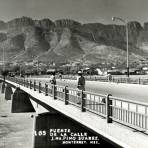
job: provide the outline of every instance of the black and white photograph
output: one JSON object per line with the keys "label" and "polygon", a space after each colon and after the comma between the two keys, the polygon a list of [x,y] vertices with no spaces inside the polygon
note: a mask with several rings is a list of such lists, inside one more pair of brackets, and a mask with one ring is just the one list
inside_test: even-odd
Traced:
{"label": "black and white photograph", "polygon": [[84,148],[88,147],[93,148],[148,148],[148,0],[0,0],[0,148],[76,148],[80,147]]}

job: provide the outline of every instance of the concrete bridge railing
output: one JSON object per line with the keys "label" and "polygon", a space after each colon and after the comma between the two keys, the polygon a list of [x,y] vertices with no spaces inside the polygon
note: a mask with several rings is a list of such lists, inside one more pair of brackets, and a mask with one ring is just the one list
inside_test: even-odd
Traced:
{"label": "concrete bridge railing", "polygon": [[[120,78],[118,77],[110,76],[112,77],[106,76],[93,76],[89,75],[91,76],[85,76],[86,80],[93,81],[109,82],[120,83],[135,84],[148,85],[148,78],[142,78],[138,77],[140,78],[135,78],[121,77]],[[70,75],[63,75],[63,79],[71,79],[76,80],[76,76]]]}
{"label": "concrete bridge railing", "polygon": [[[95,81],[108,82],[119,83],[134,84],[144,85],[148,85],[148,78],[143,78],[139,76],[140,77],[134,77],[136,78],[132,77],[119,77],[113,76],[109,77],[111,76],[107,76],[91,75],[85,75],[85,79],[91,81]],[[64,79],[68,79],[75,80],[77,79],[77,75],[62,75],[63,80]],[[49,78],[49,75],[44,75],[43,77],[45,78]],[[43,76],[39,75],[34,77],[38,78],[38,77],[40,78]],[[58,74],[56,77],[57,78],[59,78]]]}
{"label": "concrete bridge railing", "polygon": [[57,100],[57,99],[65,102],[65,105],[71,104],[79,108],[83,112],[84,112],[88,111],[103,117],[105,119],[106,119],[107,123],[111,123],[114,121],[130,127],[140,131],[142,131],[146,133],[148,132],[148,104],[140,102],[132,101],[120,98],[115,97],[110,94],[104,95],[90,92],[86,91],[82,91],[75,89],[74,89],[67,87],[55,85],[49,85],[45,84],[44,87],[40,81],[38,85],[34,79],[34,81],[16,78],[8,77],[5,79],[14,82],[18,84],[26,87],[32,89],[32,91],[38,91],[38,93],[44,93],[47,97],[48,95],[53,97],[53,99]]}

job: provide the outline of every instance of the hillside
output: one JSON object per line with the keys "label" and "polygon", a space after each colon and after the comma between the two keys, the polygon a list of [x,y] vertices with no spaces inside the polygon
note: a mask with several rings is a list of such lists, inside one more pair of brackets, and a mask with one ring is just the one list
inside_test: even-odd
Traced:
{"label": "hillside", "polygon": [[[3,52],[4,50],[5,60],[10,61],[24,61],[37,60],[44,62],[51,62],[62,63],[65,61],[81,61],[88,64],[110,64],[116,66],[122,67],[123,65],[126,66],[126,41],[125,26],[119,25],[106,25],[99,23],[94,23],[82,24],[76,21],[67,19],[57,20],[54,22],[49,19],[37,20],[33,20],[32,18],[24,17],[19,18],[6,22],[0,21],[0,60],[2,61]],[[129,30],[129,50],[130,54],[129,57],[130,61],[130,65],[139,64],[141,60],[148,57],[148,23],[145,23],[143,28],[139,22],[131,22],[128,24]]]}

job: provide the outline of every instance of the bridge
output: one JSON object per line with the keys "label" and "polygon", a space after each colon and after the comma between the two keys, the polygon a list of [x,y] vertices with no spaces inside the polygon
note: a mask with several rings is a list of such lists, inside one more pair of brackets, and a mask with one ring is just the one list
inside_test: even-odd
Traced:
{"label": "bridge", "polygon": [[8,100],[12,99],[12,104],[11,113],[36,112],[35,122],[34,129],[34,148],[39,148],[44,147],[61,145],[64,146],[70,145],[79,146],[77,145],[85,146],[89,144],[94,147],[101,146],[123,147],[130,148],[136,148],[140,147],[143,148],[147,147],[148,143],[148,118],[147,114],[148,110],[148,104],[140,102],[132,101],[115,97],[110,94],[102,94],[94,93],[86,91],[80,91],[66,86],[52,85],[48,84],[42,85],[42,82],[37,83],[36,81],[7,77],[4,81],[1,77],[1,81],[3,84],[1,89],[2,93],[5,93],[5,99]]}

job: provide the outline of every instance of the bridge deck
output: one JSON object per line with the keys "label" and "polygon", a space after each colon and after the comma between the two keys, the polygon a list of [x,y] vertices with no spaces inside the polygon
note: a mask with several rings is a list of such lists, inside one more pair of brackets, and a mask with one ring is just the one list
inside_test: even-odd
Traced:
{"label": "bridge deck", "polygon": [[[38,100],[46,104],[60,112],[65,115],[84,125],[90,129],[103,136],[104,137],[105,137],[116,143],[117,143],[123,147],[130,148],[137,148],[141,147],[142,148],[146,148],[148,145],[148,135],[138,132],[136,132],[132,129],[122,125],[116,123],[114,122],[109,124],[105,122],[107,121],[99,116],[89,112],[81,112],[80,109],[74,106],[70,105],[64,105],[64,102],[63,102],[59,100],[55,100],[51,97],[49,96],[45,96],[45,95],[41,93],[39,95],[39,93],[22,86],[20,86],[21,89],[25,91],[32,96]],[[8,81],[6,82],[8,82],[15,86],[18,86],[18,84]]]}

